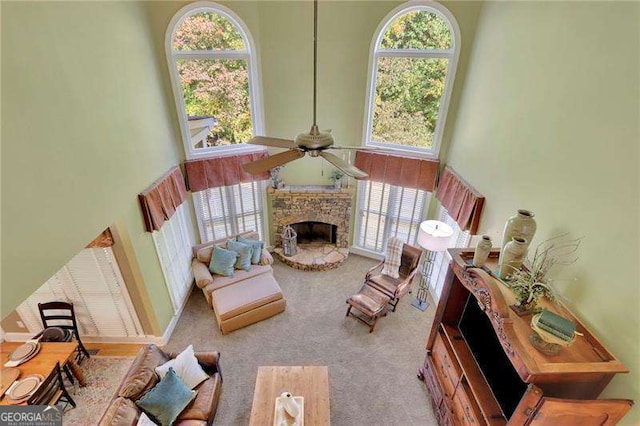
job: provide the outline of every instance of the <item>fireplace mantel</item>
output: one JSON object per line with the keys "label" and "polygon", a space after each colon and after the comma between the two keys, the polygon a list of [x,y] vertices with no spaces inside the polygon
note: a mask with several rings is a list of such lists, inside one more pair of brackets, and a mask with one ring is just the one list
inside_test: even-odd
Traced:
{"label": "fireplace mantel", "polygon": [[271,187],[268,188],[268,192],[271,196],[284,193],[301,194],[311,193],[326,194],[330,194],[334,195],[339,194],[346,194],[343,196],[350,198],[356,191],[352,188],[345,188],[337,189],[332,185],[287,185],[282,188],[275,189]]}

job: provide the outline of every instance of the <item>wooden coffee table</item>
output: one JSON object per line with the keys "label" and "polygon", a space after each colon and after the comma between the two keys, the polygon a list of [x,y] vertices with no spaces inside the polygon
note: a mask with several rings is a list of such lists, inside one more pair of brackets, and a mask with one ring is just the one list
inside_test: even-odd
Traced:
{"label": "wooden coffee table", "polygon": [[296,396],[304,397],[304,426],[323,425],[330,425],[329,389],[328,380],[328,367],[324,366],[261,366],[258,370],[251,413],[250,425],[259,426],[272,426],[274,421],[275,398],[284,392],[289,392]]}

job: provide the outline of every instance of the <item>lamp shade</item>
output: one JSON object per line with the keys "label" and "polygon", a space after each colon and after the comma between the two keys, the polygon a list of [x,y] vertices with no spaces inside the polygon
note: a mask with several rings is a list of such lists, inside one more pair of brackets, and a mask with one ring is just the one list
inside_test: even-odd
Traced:
{"label": "lamp shade", "polygon": [[452,227],[445,223],[435,220],[428,220],[421,223],[419,229],[417,241],[418,243],[423,249],[435,252],[440,252],[446,250],[448,247],[450,239],[453,234],[453,230]]}

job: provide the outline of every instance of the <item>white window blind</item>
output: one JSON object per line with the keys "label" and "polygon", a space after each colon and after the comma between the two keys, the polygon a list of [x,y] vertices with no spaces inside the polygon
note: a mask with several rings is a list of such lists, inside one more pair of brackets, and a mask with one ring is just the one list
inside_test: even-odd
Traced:
{"label": "white window blind", "polygon": [[65,301],[73,303],[80,334],[91,337],[117,337],[138,336],[143,334],[141,327],[125,286],[121,273],[111,248],[84,249],[70,261],[16,309],[25,325],[32,334],[42,330],[42,325],[37,304],[54,301]]}
{"label": "white window blind", "polygon": [[[434,295],[439,299],[444,285],[444,282],[448,267],[451,257],[447,251],[436,253],[435,263],[429,284]],[[439,208],[439,220],[451,226],[453,230],[453,234],[450,241],[449,247],[454,248],[463,248],[468,247],[471,237],[470,231],[462,231],[455,221],[441,205]]]}
{"label": "white window blind", "polygon": [[401,187],[378,182],[366,181],[359,182],[358,201],[358,210],[356,220],[355,246],[362,249],[378,253],[384,252],[389,237],[395,236],[410,244],[415,244],[419,225],[424,217],[429,195],[427,191]]}
{"label": "white window blind", "polygon": [[263,204],[264,181],[257,181],[222,187],[212,188],[194,193],[194,201],[202,243],[227,237],[231,235],[252,230],[258,232],[262,239],[264,234],[264,208]]}
{"label": "white window blind", "polygon": [[194,245],[191,220],[185,202],[176,209],[175,214],[163,225],[159,231],[153,231],[152,236],[165,280],[175,312],[180,310],[189,294],[194,277],[191,267],[192,252],[190,248]]}

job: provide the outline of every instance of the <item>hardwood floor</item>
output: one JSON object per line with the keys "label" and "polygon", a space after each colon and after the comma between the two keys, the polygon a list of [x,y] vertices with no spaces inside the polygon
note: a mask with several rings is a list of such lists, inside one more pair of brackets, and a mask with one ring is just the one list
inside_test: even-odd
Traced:
{"label": "hardwood floor", "polygon": [[105,343],[85,343],[85,346],[89,351],[96,350],[98,351],[97,355],[102,356],[135,356],[143,345],[144,344],[127,344]]}

